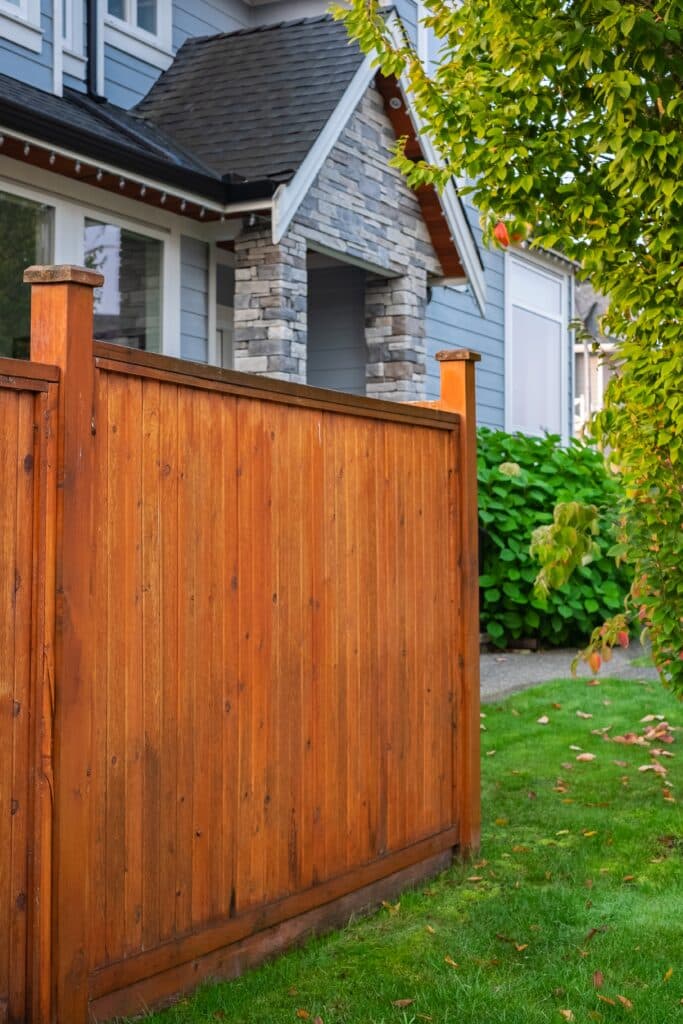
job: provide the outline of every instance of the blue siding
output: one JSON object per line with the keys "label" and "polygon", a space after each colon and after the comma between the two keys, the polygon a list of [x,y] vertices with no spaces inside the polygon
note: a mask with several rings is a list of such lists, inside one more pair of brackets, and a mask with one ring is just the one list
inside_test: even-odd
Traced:
{"label": "blue siding", "polygon": [[197,361],[208,362],[208,298],[209,254],[208,244],[199,240],[181,236],[181,296],[180,305],[181,357]]}
{"label": "blue siding", "polygon": [[482,360],[477,367],[477,415],[479,423],[502,430],[504,425],[504,258],[502,253],[482,246],[477,210],[466,202],[468,218],[478,240],[485,267],[487,295],[484,317],[469,288],[463,292],[452,288],[434,288],[427,316],[428,361],[427,382],[428,397],[435,398],[439,393],[439,368],[434,358],[435,352],[445,348],[470,348],[481,353]]}
{"label": "blue siding", "polygon": [[189,37],[215,34],[219,32],[232,32],[249,26],[251,11],[238,0],[233,0],[229,3],[219,0],[177,0],[173,8],[173,46],[176,51]]}
{"label": "blue siding", "polygon": [[129,108],[136,104],[149,90],[160,73],[159,69],[150,65],[111,46],[105,45],[105,94],[108,100],[124,108]]}
{"label": "blue siding", "polygon": [[52,0],[42,0],[41,6],[42,52],[35,53],[17,45],[8,39],[0,38],[0,69],[2,73],[32,86],[51,91],[53,86],[52,75]]}

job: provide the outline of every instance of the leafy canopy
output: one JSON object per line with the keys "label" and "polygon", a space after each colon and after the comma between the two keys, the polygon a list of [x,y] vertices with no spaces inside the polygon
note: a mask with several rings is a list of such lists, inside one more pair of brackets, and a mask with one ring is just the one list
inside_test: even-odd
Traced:
{"label": "leafy canopy", "polygon": [[[624,495],[620,505],[621,539],[615,553],[633,566],[635,581],[629,610],[647,629],[662,678],[683,693],[683,453],[683,185],[683,0],[465,0],[459,7],[446,0],[426,0],[426,23],[441,41],[441,62],[430,78],[405,38],[392,32],[375,0],[349,0],[346,27],[366,51],[376,50],[381,71],[404,76],[418,110],[444,161],[440,168],[407,159],[400,146],[395,159],[413,186],[428,182],[442,185],[451,175],[465,176],[489,237],[518,240],[530,233],[530,247],[556,248],[579,262],[597,290],[611,298],[603,329],[619,340],[620,373],[609,385],[605,411],[596,417],[592,431],[621,475]],[[558,554],[555,566],[569,573],[573,566]]]}

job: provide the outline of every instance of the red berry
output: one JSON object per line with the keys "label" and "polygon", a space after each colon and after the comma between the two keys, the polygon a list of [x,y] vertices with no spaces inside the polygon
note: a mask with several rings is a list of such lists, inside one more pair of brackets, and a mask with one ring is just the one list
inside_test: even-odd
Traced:
{"label": "red berry", "polygon": [[629,645],[629,636],[627,632],[622,630],[617,633],[617,638],[618,642],[622,648],[627,648]]}
{"label": "red berry", "polygon": [[493,232],[494,236],[502,247],[507,247],[511,243],[506,225],[500,220],[496,225]]}

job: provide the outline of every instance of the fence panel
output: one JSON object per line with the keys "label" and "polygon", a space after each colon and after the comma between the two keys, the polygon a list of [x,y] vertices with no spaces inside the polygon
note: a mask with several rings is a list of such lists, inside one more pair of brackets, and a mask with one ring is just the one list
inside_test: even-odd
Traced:
{"label": "fence panel", "polygon": [[[38,912],[27,924],[28,975],[19,1004],[11,989],[17,946],[0,938],[0,998],[8,988],[6,1017],[46,1024],[53,1019],[78,1024],[141,1012],[211,975],[230,976],[313,929],[325,927],[448,863],[454,848],[475,848],[478,840],[478,652],[476,648],[476,512],[473,417],[473,353],[449,354],[441,368],[449,380],[440,410],[400,406],[222,371],[92,342],[93,290],[103,279],[93,272],[69,266],[28,270],[32,291],[31,358],[59,366],[59,388],[43,380],[44,429],[34,433],[33,491],[18,473],[16,459],[29,440],[28,410],[0,411],[15,432],[15,472],[7,472],[0,554],[3,581],[19,562],[33,580],[30,612],[7,585],[0,598],[13,618],[10,693],[27,687],[40,727],[11,723],[14,778],[30,782],[31,824],[16,823],[17,850],[30,834],[36,863],[0,859],[0,927],[22,929],[8,872],[20,871]],[[50,800],[52,685],[55,741],[54,828]],[[12,811],[14,795],[0,784],[0,798]],[[25,552],[29,521],[34,554]],[[31,772],[40,784],[31,796]]]}
{"label": "fence panel", "polygon": [[95,384],[96,463],[96,648],[93,771],[94,906],[91,931],[97,996],[226,944],[221,926],[298,893],[312,892],[323,883],[343,877],[350,892],[356,870],[441,833],[454,846],[453,760],[456,665],[454,605],[456,573],[448,537],[456,529],[448,483],[457,471],[456,418],[404,414],[399,422],[364,416],[358,407],[332,412],[320,398],[303,408],[283,394],[253,397],[155,372],[153,366],[99,358]]}
{"label": "fence panel", "polygon": [[[49,856],[49,801],[44,790],[50,767],[50,709],[43,719],[43,656],[45,652],[44,617],[46,559],[44,526],[47,512],[47,456],[56,374],[43,367],[47,379],[39,379],[40,368],[4,359],[0,363],[0,815],[2,841],[0,845],[0,1021],[11,1023],[43,1019],[45,992],[41,990],[40,970],[35,976],[32,969],[39,956],[29,956],[29,939],[37,953],[44,946],[45,930],[50,925],[41,912],[41,895],[49,902],[49,885],[41,892],[40,875],[50,871],[40,858]],[[49,949],[42,970],[49,980]]]}

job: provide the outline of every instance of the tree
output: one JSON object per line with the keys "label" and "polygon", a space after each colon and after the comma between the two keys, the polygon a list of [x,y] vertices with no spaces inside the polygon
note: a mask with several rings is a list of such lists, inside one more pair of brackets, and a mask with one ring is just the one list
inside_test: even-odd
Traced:
{"label": "tree", "polygon": [[[410,161],[399,144],[395,161],[413,186],[428,182],[440,186],[453,175],[466,175],[488,237],[495,242],[557,249],[580,262],[582,271],[611,302],[603,328],[618,339],[619,374],[609,385],[604,409],[591,428],[622,480],[621,537],[615,554],[633,565],[635,580],[626,615],[646,627],[662,679],[683,694],[683,309],[683,68],[683,0],[465,0],[459,7],[446,0],[426,0],[426,23],[442,42],[442,60],[430,78],[405,37],[395,32],[374,0],[351,0],[343,16],[349,31],[366,51],[376,50],[381,71],[404,76],[418,110],[444,161],[441,167]],[[545,574],[557,583],[590,548],[586,523],[567,522],[565,515],[558,529],[577,528],[585,549],[545,537]],[[626,618],[595,631],[591,649],[608,648],[624,630]]]}

